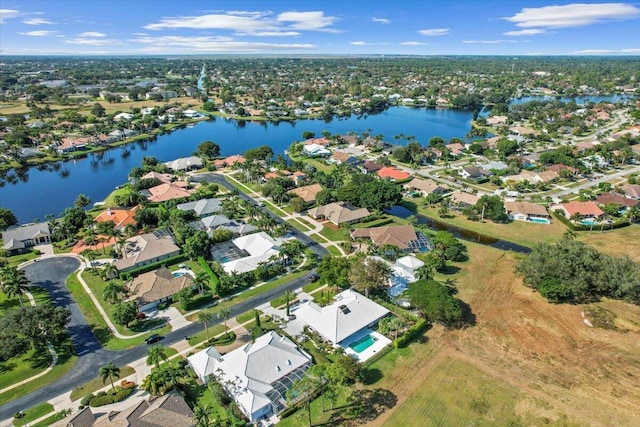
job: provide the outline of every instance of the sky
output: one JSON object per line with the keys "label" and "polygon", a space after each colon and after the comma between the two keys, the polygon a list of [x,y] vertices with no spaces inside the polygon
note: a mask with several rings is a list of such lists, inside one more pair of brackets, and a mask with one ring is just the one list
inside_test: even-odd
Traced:
{"label": "sky", "polygon": [[0,55],[118,55],[257,54],[355,55],[370,54],[405,55],[640,55],[640,1],[623,2],[539,0],[320,0],[311,1],[257,0],[0,0]]}

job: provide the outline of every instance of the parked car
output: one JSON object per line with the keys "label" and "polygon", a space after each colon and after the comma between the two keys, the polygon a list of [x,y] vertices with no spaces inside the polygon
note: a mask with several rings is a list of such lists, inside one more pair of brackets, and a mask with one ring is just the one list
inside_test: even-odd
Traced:
{"label": "parked car", "polygon": [[316,274],[313,274],[309,276],[308,281],[312,283],[317,281],[319,278],[320,277]]}
{"label": "parked car", "polygon": [[145,313],[141,312],[138,312],[135,317],[136,320],[142,320],[146,318],[147,317]]}
{"label": "parked car", "polygon": [[146,344],[149,345],[159,341],[163,339],[163,337],[158,334],[153,334],[145,339]]}

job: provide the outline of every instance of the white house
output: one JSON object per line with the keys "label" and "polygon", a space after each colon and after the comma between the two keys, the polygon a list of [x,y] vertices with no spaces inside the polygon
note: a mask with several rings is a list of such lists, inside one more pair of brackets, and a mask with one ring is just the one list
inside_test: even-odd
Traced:
{"label": "white house", "polygon": [[304,146],[302,150],[303,154],[309,157],[325,157],[331,155],[331,151],[327,149],[323,146],[318,144],[310,144]]}
{"label": "white house", "polygon": [[260,263],[267,262],[274,256],[278,256],[279,252],[279,247],[283,241],[282,239],[276,239],[263,232],[251,234],[242,236],[232,240],[232,244],[237,248],[238,253],[249,255],[232,259],[222,263],[222,266],[227,273],[231,274],[232,272],[241,273],[255,270]]}
{"label": "white house", "polygon": [[390,340],[369,328],[377,323],[382,318],[389,314],[390,311],[366,297],[352,290],[348,289],[336,295],[333,303],[322,307],[311,301],[304,303],[295,309],[296,320],[317,332],[323,338],[336,346],[342,346],[347,353],[363,361],[372,356],[376,352],[390,343]]}
{"label": "white house", "polygon": [[251,422],[279,413],[286,407],[286,391],[291,388],[292,383],[304,377],[306,370],[311,364],[311,356],[286,337],[281,336],[272,331],[256,339],[254,343],[249,343],[223,356],[211,347],[188,357],[189,364],[205,385],[213,377],[222,384],[241,410]]}

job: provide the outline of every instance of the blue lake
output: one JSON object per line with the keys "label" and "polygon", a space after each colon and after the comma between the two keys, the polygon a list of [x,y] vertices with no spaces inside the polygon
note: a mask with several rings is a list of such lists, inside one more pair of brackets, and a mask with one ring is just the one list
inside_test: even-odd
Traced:
{"label": "blue lake", "polygon": [[[159,136],[153,141],[128,145],[131,154],[123,158],[121,148],[112,149],[100,159],[94,156],[83,159],[61,163],[58,170],[30,168],[20,180],[16,178],[13,171],[2,177],[3,185],[0,189],[0,207],[10,208],[21,223],[30,222],[36,219],[43,220],[47,214],[59,215],[66,207],[72,206],[78,194],[87,194],[93,202],[103,200],[115,187],[127,181],[129,171],[140,164],[143,156],[154,156],[163,162],[191,155],[202,141],[211,140],[219,144],[223,156],[244,153],[247,149],[262,145],[270,145],[276,154],[282,154],[292,142],[301,140],[304,131],[313,131],[318,136],[325,130],[333,134],[345,134],[351,130],[360,133],[369,130],[372,135],[382,134],[387,142],[395,142],[393,137],[400,134],[411,135],[424,145],[434,136],[439,136],[447,140],[456,137],[464,139],[471,126],[472,113],[468,111],[395,107],[379,114],[359,117],[355,116],[330,121],[316,120],[304,120],[293,122],[266,123],[262,122],[240,122],[219,118]],[[13,175],[14,184],[6,178]]]}

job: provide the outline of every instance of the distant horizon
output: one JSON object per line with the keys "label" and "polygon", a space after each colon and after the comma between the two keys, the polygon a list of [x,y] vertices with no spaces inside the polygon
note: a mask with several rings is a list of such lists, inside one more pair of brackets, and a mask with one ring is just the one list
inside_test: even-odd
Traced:
{"label": "distant horizon", "polygon": [[640,56],[640,2],[628,2],[581,0],[485,0],[480,2],[469,0],[396,0],[392,2],[373,2],[363,0],[302,2],[290,0],[271,2],[252,0],[218,0],[214,3],[194,0],[168,1],[95,0],[81,3],[77,0],[4,0],[0,13],[0,56],[131,56],[236,55],[410,56]]}

